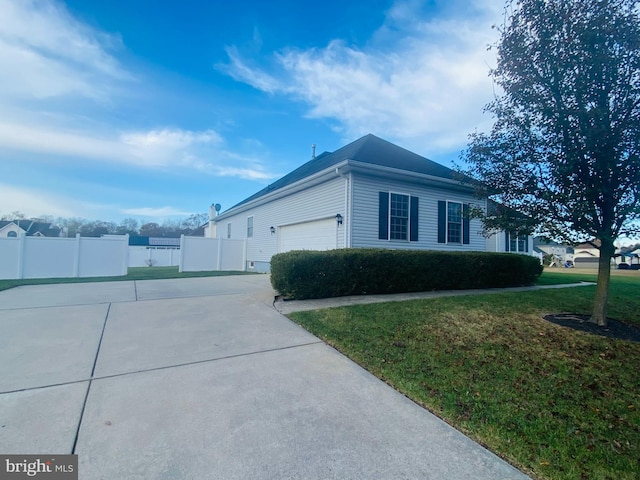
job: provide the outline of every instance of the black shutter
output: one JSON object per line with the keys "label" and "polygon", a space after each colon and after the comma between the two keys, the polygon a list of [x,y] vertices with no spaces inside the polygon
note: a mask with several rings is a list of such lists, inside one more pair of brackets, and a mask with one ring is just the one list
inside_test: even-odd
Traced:
{"label": "black shutter", "polygon": [[510,236],[509,232],[505,232],[505,251],[508,252],[510,251]]}
{"label": "black shutter", "polygon": [[446,243],[446,228],[447,212],[446,201],[438,201],[438,243]]}
{"label": "black shutter", "polygon": [[463,244],[470,244],[470,219],[469,217],[470,213],[470,209],[469,204],[463,204]]}
{"label": "black shutter", "polygon": [[379,239],[388,240],[388,229],[389,203],[389,192],[379,192]]}
{"label": "black shutter", "polygon": [[418,242],[418,207],[419,201],[418,197],[413,197],[413,195],[410,199],[410,241]]}

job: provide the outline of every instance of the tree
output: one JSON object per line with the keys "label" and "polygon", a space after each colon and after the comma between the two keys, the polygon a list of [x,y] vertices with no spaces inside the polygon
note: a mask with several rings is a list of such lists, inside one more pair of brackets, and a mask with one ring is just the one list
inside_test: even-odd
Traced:
{"label": "tree", "polygon": [[124,234],[132,235],[136,235],[138,231],[139,227],[139,221],[133,218],[124,218],[117,227],[115,233],[119,235],[126,235]]}
{"label": "tree", "polygon": [[5,215],[3,215],[0,219],[1,220],[6,221],[21,220],[26,218],[25,214],[19,211],[14,211],[9,214]]}
{"label": "tree", "polygon": [[142,225],[139,230],[139,235],[143,236],[156,237],[160,237],[165,236],[166,232],[158,223],[154,222],[149,222]]}
{"label": "tree", "polygon": [[516,230],[520,228],[510,213],[515,210],[527,216],[540,234],[567,242],[592,241],[600,250],[597,285],[591,322],[606,326],[611,259],[615,251],[614,242],[619,235],[637,235],[640,214],[640,25],[637,0],[509,0],[506,5],[505,20],[497,46],[497,66],[490,74],[502,92],[486,108],[496,119],[490,133],[473,133],[463,158],[467,164],[465,173],[478,180],[478,193],[489,196],[504,206],[492,217],[484,216],[485,229]]}
{"label": "tree", "polygon": [[193,234],[200,229],[203,225],[207,224],[209,218],[209,214],[205,213],[201,213],[197,214],[192,214],[181,222],[180,227],[182,231],[185,235],[189,235]]}
{"label": "tree", "polygon": [[99,237],[103,235],[112,234],[116,233],[116,226],[113,222],[109,222],[97,220],[85,223],[81,225],[77,233],[84,237]]}

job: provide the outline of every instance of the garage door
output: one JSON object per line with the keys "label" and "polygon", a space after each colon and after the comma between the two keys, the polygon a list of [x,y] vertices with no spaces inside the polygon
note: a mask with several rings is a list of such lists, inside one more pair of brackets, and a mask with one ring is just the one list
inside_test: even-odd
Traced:
{"label": "garage door", "polygon": [[284,252],[292,250],[328,250],[337,248],[336,237],[336,222],[335,218],[328,219],[286,226],[280,228],[280,252]]}

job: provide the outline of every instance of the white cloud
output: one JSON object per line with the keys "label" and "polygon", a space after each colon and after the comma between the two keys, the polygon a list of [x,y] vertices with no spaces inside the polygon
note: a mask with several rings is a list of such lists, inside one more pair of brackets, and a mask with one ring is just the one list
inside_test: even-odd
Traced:
{"label": "white cloud", "polygon": [[78,211],[78,207],[77,203],[68,198],[53,194],[27,188],[23,188],[5,184],[0,184],[0,191],[2,191],[2,198],[0,201],[0,214],[4,215],[16,211],[24,213],[27,218],[35,218],[44,215],[67,217],[76,216]]}
{"label": "white cloud", "polygon": [[[45,161],[48,155],[55,155],[59,161],[78,162],[89,160],[113,163],[139,168],[168,171],[183,174],[202,173],[213,176],[229,176],[257,180],[273,178],[263,167],[263,163],[251,154],[238,154],[231,151],[220,134],[211,129],[191,130],[160,125],[150,128],[130,128],[105,124],[100,119],[106,106],[110,118],[120,104],[140,95],[138,83],[129,81],[135,76],[122,66],[115,55],[124,48],[119,36],[94,29],[74,18],[60,0],[0,0],[0,132],[0,148],[16,153],[24,152],[40,154]],[[266,76],[258,85],[268,89],[269,80]]]}
{"label": "white cloud", "polygon": [[[274,174],[265,171],[260,161],[253,157],[239,154],[229,151],[226,147],[224,139],[216,132],[212,130],[200,131],[189,131],[165,128],[163,129],[123,134],[120,139],[128,147],[130,155],[126,157],[129,161],[143,166],[186,169],[200,172],[214,176],[231,177],[253,180],[266,180],[274,178]],[[236,165],[230,168],[226,165]]]}
{"label": "white cloud", "polygon": [[[123,133],[119,139],[127,147],[130,154],[128,158],[147,166],[166,166],[174,164],[186,167],[195,167],[200,169],[208,148],[217,147],[221,145],[223,141],[219,134],[212,130],[200,131],[188,131],[177,129],[164,128],[162,129],[139,132]],[[201,157],[198,153],[202,153]]]}
{"label": "white cloud", "polygon": [[93,30],[74,19],[62,4],[52,0],[0,0],[0,68],[3,73],[0,77],[0,98],[4,101],[26,98],[39,99],[71,94],[96,99],[104,99],[114,82],[133,78],[108,51],[121,47],[121,42],[118,37]]}
{"label": "white cloud", "polygon": [[289,95],[309,105],[308,117],[336,120],[346,140],[371,132],[397,139],[408,139],[428,151],[445,151],[457,149],[466,143],[467,135],[477,127],[485,128],[491,120],[482,114],[483,106],[492,99],[492,84],[488,75],[489,65],[494,63],[494,52],[487,50],[487,45],[494,42],[496,33],[489,28],[496,19],[495,3],[487,0],[467,6],[478,14],[470,15],[466,9],[460,17],[447,16],[421,20],[416,11],[421,2],[399,1],[388,11],[386,23],[373,35],[371,45],[361,49],[335,39],[325,47],[305,50],[287,49],[275,54],[275,68],[280,70],[278,77],[248,66],[235,50],[229,50],[231,63],[227,71],[232,77],[266,92]]}
{"label": "white cloud", "polygon": [[283,88],[279,81],[265,72],[247,65],[245,60],[242,59],[235,46],[231,46],[224,48],[231,62],[229,65],[219,65],[216,67],[236,80],[248,84],[257,89],[270,93],[275,93]]}
{"label": "white cloud", "polygon": [[73,157],[78,161],[94,160],[156,170],[173,171],[180,174],[198,172],[213,176],[229,177],[229,176],[252,180],[267,180],[273,178],[277,175],[265,171],[261,161],[250,155],[243,155],[231,152],[225,146],[224,139],[214,130],[195,131],[167,128],[121,133],[66,130],[36,123],[5,123],[0,121],[0,147],[8,148],[12,150],[50,155]]}
{"label": "white cloud", "polygon": [[37,123],[10,123],[0,122],[0,146],[14,150],[57,155],[64,155],[85,158],[108,160],[121,160],[125,158],[126,151],[125,145],[108,136],[98,136],[94,133],[64,130]]}
{"label": "white cloud", "polygon": [[165,206],[163,207],[158,207],[156,208],[152,207],[130,208],[121,210],[120,213],[127,215],[139,216],[155,218],[164,218],[174,216],[187,216],[192,214],[192,212],[183,211],[169,206]]}
{"label": "white cloud", "polygon": [[154,207],[122,208],[114,204],[103,204],[92,202],[88,202],[78,198],[27,187],[4,184],[0,184],[0,191],[2,191],[2,198],[0,202],[0,216],[6,215],[16,211],[23,213],[28,218],[38,218],[44,216],[71,218],[78,217],[82,218],[111,220],[110,216],[114,216],[114,212],[123,216],[135,216],[147,218],[164,219],[171,217],[185,217],[194,213],[170,206]]}
{"label": "white cloud", "polygon": [[267,180],[272,179],[278,176],[267,172],[259,168],[245,168],[223,167],[219,167],[215,170],[217,171],[217,175],[227,177],[237,177],[249,180]]}

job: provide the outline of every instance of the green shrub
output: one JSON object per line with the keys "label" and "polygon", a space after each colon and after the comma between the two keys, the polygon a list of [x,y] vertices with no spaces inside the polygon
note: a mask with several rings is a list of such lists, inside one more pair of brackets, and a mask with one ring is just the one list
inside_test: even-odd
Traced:
{"label": "green shrub", "polygon": [[341,249],[329,251],[291,251],[273,256],[271,262],[271,283],[280,294],[298,299],[323,298],[350,295],[395,293],[442,290],[506,287],[532,285],[543,270],[539,260],[533,257],[508,253],[420,251],[376,249]]}

